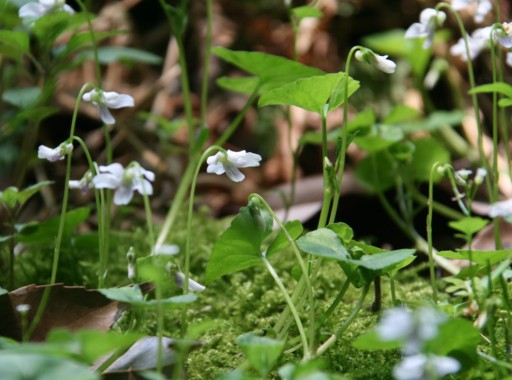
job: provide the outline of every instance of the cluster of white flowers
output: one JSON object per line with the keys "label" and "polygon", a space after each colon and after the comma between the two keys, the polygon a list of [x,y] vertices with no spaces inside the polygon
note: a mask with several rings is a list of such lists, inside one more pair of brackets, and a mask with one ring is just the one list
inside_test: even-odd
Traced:
{"label": "cluster of white flowers", "polygon": [[66,4],[64,0],[39,0],[36,2],[30,2],[20,7],[18,14],[24,23],[29,25],[33,23],[38,19],[48,14],[62,11],[71,14],[75,13],[74,12],[73,8]]}
{"label": "cluster of white flowers", "polygon": [[[473,60],[485,49],[489,47],[492,41],[496,41],[502,46],[507,49],[512,48],[512,23],[503,22],[494,25],[476,29],[471,34],[466,36],[468,45],[469,55],[469,59]],[[420,22],[412,24],[407,30],[405,34],[405,38],[426,38],[423,47],[428,49],[432,44],[435,31],[443,24],[446,18],[446,14],[438,9],[428,8],[422,11],[420,15]],[[489,0],[453,0],[451,5],[454,10],[459,11],[471,7],[474,11],[474,21],[477,23],[482,23],[487,15],[492,9],[492,2]],[[450,48],[450,53],[454,56],[458,56],[464,61],[468,61],[468,56],[464,39],[460,38],[455,45]],[[512,66],[512,52],[507,52],[506,61],[507,65]]]}
{"label": "cluster of white flowers", "polygon": [[405,358],[393,368],[393,374],[396,380],[410,380],[437,379],[449,374],[458,372],[461,364],[453,358],[423,352],[427,342],[433,339],[438,335],[439,327],[447,321],[447,316],[438,310],[426,306],[413,311],[401,307],[385,310],[376,329],[377,336],[383,341],[398,341],[402,343],[401,350]]}

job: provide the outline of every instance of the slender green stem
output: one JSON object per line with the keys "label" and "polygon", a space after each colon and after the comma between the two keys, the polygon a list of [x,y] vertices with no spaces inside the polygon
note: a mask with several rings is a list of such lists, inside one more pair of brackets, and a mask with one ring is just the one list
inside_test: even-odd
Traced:
{"label": "slender green stem", "polygon": [[[55,243],[50,284],[55,284],[57,275],[60,253],[64,231],[69,193],[69,184],[71,169],[72,154],[70,152],[67,156],[66,165],[66,172],[64,185],[63,198],[58,230]],[[35,330],[41,319],[45,310],[50,297],[51,287],[47,286],[44,291],[40,304],[29,328],[24,333],[24,340],[28,340]],[[70,133],[68,141],[72,142],[74,137],[78,108],[83,95],[88,87],[92,85],[90,83],[86,83],[81,89],[76,99],[75,106],[70,129]]]}
{"label": "slender green stem", "polygon": [[268,211],[280,229],[285,235],[294,253],[306,283],[306,290],[308,294],[310,315],[310,327],[309,331],[310,335],[310,347],[314,347],[315,329],[315,301],[313,289],[309,276],[307,266],[301,255],[296,243],[268,203],[266,202],[264,198],[257,194],[251,194],[248,199],[256,198]]}
{"label": "slender green stem", "polygon": [[[318,224],[318,228],[323,228],[327,224],[327,220],[329,213],[329,207],[333,201],[333,194],[334,196],[334,202],[336,202],[336,198],[339,198],[339,192],[332,188],[332,181],[330,177],[330,170],[329,165],[331,165],[328,159],[327,150],[327,131],[326,118],[327,110],[321,114],[322,126],[322,144],[323,166],[323,202]],[[333,214],[331,212],[331,219]]]}
{"label": "slender green stem", "polygon": [[96,69],[97,81],[100,87],[102,87],[102,76],[101,69],[99,61],[98,46],[96,39],[94,35],[94,30],[92,25],[92,21],[90,17],[86,6],[82,0],[77,0],[77,4],[78,3],[83,13],[85,14],[88,26],[89,31],[91,36],[91,42],[93,50],[95,65]]}
{"label": "slender green stem", "polygon": [[[187,230],[185,250],[185,258],[184,273],[185,277],[183,283],[183,294],[188,294],[189,292],[190,260],[190,250],[192,231],[192,218],[196,184],[197,186],[197,181],[202,164],[214,151],[221,151],[225,152],[224,149],[217,145],[213,145],[206,150],[201,156],[197,162],[196,169],[192,178],[192,184],[190,190],[187,220]],[[188,308],[184,307],[182,312],[181,335],[183,339],[186,334],[188,325],[186,316]]]}
{"label": "slender green stem", "polygon": [[[95,189],[95,200],[98,217],[98,245],[99,258],[98,281],[98,288],[103,289],[106,269],[106,262],[105,258],[107,254],[105,250],[104,236],[105,232],[104,210],[105,204],[104,193],[104,189]],[[79,143],[86,157],[89,167],[90,174],[98,174],[99,170],[96,163],[92,159],[89,151],[84,141],[79,136],[74,136],[73,139]]]}
{"label": "slender green stem", "polygon": [[437,172],[438,167],[441,166],[441,162],[435,162],[430,171],[429,186],[428,212],[427,217],[427,223],[426,227],[427,231],[428,255],[429,261],[429,268],[431,285],[433,296],[434,303],[438,303],[438,296],[434,264],[433,254],[432,231],[433,205],[434,180],[434,176]]}
{"label": "slender green stem", "polygon": [[390,287],[390,291],[392,303],[393,306],[396,306],[397,304],[396,291],[395,286],[394,275],[389,275]]}
{"label": "slender green stem", "polygon": [[350,285],[350,280],[351,279],[347,278],[340,289],[336,297],[332,303],[329,307],[319,319],[318,322],[318,327],[320,328],[327,319],[331,316],[335,309],[336,309],[343,298]]}
{"label": "slender green stem", "polygon": [[206,12],[207,28],[206,35],[204,43],[204,51],[203,70],[202,75],[201,98],[201,112],[200,121],[201,119],[200,128],[207,128],[206,123],[207,105],[208,95],[209,73],[209,69],[211,53],[212,37],[212,0],[206,0]]}
{"label": "slender green stem", "polygon": [[163,341],[164,319],[164,313],[162,301],[162,295],[161,284],[157,282],[155,289],[155,292],[157,304],[157,335],[158,339],[157,358],[157,372],[161,374],[163,367]]}
{"label": "slender green stem", "polygon": [[307,337],[303,326],[297,311],[294,304],[282,282],[280,278],[270,263],[265,256],[261,256],[263,262],[276,283],[278,287],[282,293],[289,307],[294,319],[301,338],[303,349],[303,359],[305,360],[309,359],[311,354],[309,348]]}
{"label": "slender green stem", "polygon": [[[471,94],[472,102],[477,128],[477,132],[478,136],[477,139],[478,151],[480,156],[480,160],[484,168],[490,173],[490,168],[488,160],[486,158],[483,142],[483,131],[482,122],[480,116],[477,94]],[[452,7],[449,3],[442,2],[436,5],[436,9],[448,8],[451,11],[455,18],[465,45],[466,55],[467,57],[471,57],[468,39],[464,24],[459,14]],[[473,63],[471,59],[467,59],[468,75],[471,89],[475,88],[476,86],[474,75]],[[488,175],[486,178],[486,183],[489,194],[492,194],[492,187]]]}
{"label": "slender green stem", "polygon": [[336,341],[337,337],[341,336],[343,333],[350,325],[354,320],[361,309],[364,303],[367,294],[370,288],[371,283],[367,283],[362,290],[360,297],[357,303],[349,317],[347,319],[325,343],[320,346],[316,352],[316,355],[319,356],[321,355]]}
{"label": "slender green stem", "polygon": [[[494,91],[492,95],[493,103],[493,110],[492,139],[493,143],[492,174],[492,192],[490,198],[491,203],[497,202],[498,198],[499,189],[498,185],[499,181],[498,150],[498,106],[498,93]],[[501,249],[501,238],[500,234],[501,230],[500,228],[499,219],[495,218],[493,221],[495,246],[495,249]],[[497,82],[495,47],[494,43],[491,43],[491,62],[493,83]],[[491,41],[495,41],[494,40],[496,30],[494,26],[491,32]],[[508,140],[506,140],[503,145],[508,145]]]}
{"label": "slender green stem", "polygon": [[331,220],[334,221],[338,209],[342,186],[346,160],[346,156],[348,145],[348,106],[349,86],[350,78],[349,74],[351,61],[353,56],[357,50],[361,49],[361,46],[353,46],[348,54],[345,66],[345,74],[343,112],[341,149],[339,151],[335,166],[335,170],[338,178],[338,185],[334,191],[333,203],[331,209]]}
{"label": "slender green stem", "polygon": [[[448,218],[452,219],[457,220],[461,219],[465,217],[465,215],[443,204],[433,200],[432,204],[434,211]],[[410,184],[407,185],[407,190],[411,195],[413,199],[419,203],[425,205],[429,203],[429,199],[419,192],[417,188]]]}

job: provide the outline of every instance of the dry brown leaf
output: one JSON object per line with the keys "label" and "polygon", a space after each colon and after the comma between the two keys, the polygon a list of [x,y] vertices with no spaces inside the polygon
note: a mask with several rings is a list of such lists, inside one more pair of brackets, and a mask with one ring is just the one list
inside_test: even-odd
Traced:
{"label": "dry brown leaf", "polygon": [[[65,327],[71,330],[86,329],[92,329],[107,331],[127,307],[127,305],[112,301],[95,290],[90,290],[77,286],[64,286],[60,284],[50,285],[51,289],[49,301],[40,322],[31,337],[31,341],[44,341],[50,330],[57,327]],[[48,286],[29,285],[0,296],[0,335],[20,340],[22,335],[19,314],[16,310],[17,306],[23,304],[31,305],[28,314],[28,323],[31,323],[45,290]]]}

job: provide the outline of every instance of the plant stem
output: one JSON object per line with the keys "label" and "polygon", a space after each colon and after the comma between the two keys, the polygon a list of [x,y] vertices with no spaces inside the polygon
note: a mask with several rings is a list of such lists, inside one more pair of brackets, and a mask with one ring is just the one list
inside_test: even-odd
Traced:
{"label": "plant stem", "polygon": [[208,95],[209,73],[209,69],[211,53],[212,37],[212,0],[206,0],[206,10],[207,30],[205,39],[203,67],[202,77],[201,96],[201,105],[200,128],[207,128],[206,122],[207,106]]}
{"label": "plant stem", "polygon": [[[55,243],[50,284],[55,284],[57,275],[60,253],[64,231],[69,193],[69,184],[71,169],[72,154],[70,152],[67,156],[66,165],[66,172],[64,185],[63,198],[58,230]],[[51,286],[47,286],[45,289],[36,313],[29,327],[24,333],[23,339],[28,340],[35,330],[39,323],[42,317],[50,297]],[[91,84],[87,83],[82,86],[75,103],[75,106],[70,129],[70,133],[68,141],[72,142],[74,137],[78,108],[83,94]]]}
{"label": "plant stem", "polygon": [[334,168],[338,178],[338,185],[334,190],[333,203],[331,209],[331,223],[334,222],[337,213],[342,186],[348,145],[347,139],[348,137],[348,98],[350,75],[349,77],[351,60],[355,52],[361,48],[360,46],[353,46],[348,54],[345,66],[344,89],[343,116],[342,127],[341,148]]}
{"label": "plant stem", "polygon": [[433,254],[432,231],[433,204],[433,194],[434,190],[433,188],[434,176],[437,172],[438,167],[441,166],[441,162],[435,162],[431,169],[430,173],[429,184],[429,189],[428,210],[426,226],[427,232],[428,255],[429,261],[429,267],[431,286],[433,294],[433,300],[437,305],[438,299],[437,286],[436,281]]}
{"label": "plant stem", "polygon": [[277,285],[284,297],[292,314],[298,329],[301,338],[303,349],[303,360],[308,360],[311,356],[310,352],[307,338],[301,321],[297,311],[293,302],[288,293],[281,280],[270,263],[265,256],[261,256],[262,260],[266,267],[269,272],[275,281]]}
{"label": "plant stem", "polygon": [[[187,219],[187,230],[185,250],[185,260],[184,273],[185,277],[183,283],[183,294],[188,294],[189,290],[190,262],[190,250],[192,230],[192,219],[195,191],[195,190],[200,169],[202,164],[208,156],[209,157],[214,151],[224,151],[224,149],[218,146],[214,145],[206,150],[201,156],[197,162],[196,169],[192,178],[192,184],[190,190]],[[186,335],[187,329],[187,320],[186,316],[188,307],[184,307],[182,312],[181,335],[183,339]]]}
{"label": "plant stem", "polygon": [[351,314],[347,319],[337,330],[324,344],[320,346],[316,352],[316,355],[319,356],[323,354],[336,340],[350,325],[354,320],[361,309],[363,305],[365,299],[370,287],[371,283],[367,283],[364,287],[361,294],[359,299]]}

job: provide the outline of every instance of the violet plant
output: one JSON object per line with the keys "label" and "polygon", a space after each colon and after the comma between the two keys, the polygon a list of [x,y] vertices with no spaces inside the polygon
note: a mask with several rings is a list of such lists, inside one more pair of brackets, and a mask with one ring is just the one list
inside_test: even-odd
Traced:
{"label": "violet plant", "polygon": [[[498,380],[510,372],[511,312],[509,290],[511,253],[503,247],[500,220],[510,221],[512,213],[509,200],[499,201],[502,181],[511,177],[505,109],[512,104],[512,87],[504,82],[504,61],[501,49],[512,49],[512,24],[501,20],[496,9],[497,23],[477,29],[469,35],[458,12],[472,6],[476,24],[486,21],[493,5],[488,0],[442,2],[421,12],[419,19],[404,32],[401,40],[422,39],[410,54],[420,56],[437,44],[436,33],[454,17],[462,37],[449,51],[466,62],[477,134],[476,175],[469,169],[454,170],[449,152],[436,137],[413,137],[414,132],[430,132],[438,128],[471,151],[443,126],[460,123],[461,115],[433,113],[420,120],[414,110],[398,104],[385,115],[366,109],[349,118],[349,100],[366,82],[354,79],[359,72],[352,67],[352,58],[383,74],[397,74],[403,61],[395,61],[393,52],[368,44],[352,46],[341,71],[331,73],[300,63],[296,40],[303,18],[323,16],[315,6],[294,7],[286,3],[294,32],[294,60],[259,52],[238,51],[212,46],[213,0],[206,1],[206,38],[199,115],[195,120],[184,42],[189,20],[189,2],[181,0],[175,6],[159,0],[177,43],[187,136],[187,167],[162,225],[155,228],[150,197],[156,192],[157,174],[134,161],[125,166],[115,160],[110,135],[116,120],[110,110],[136,106],[133,96],[104,90],[99,55],[99,34],[94,30],[88,2],[78,1],[79,11],[62,1],[38,0],[18,7],[19,30],[2,34],[17,64],[22,64],[21,56],[28,58],[37,71],[30,88],[4,90],[3,98],[20,110],[27,96],[41,116],[25,115],[19,119],[30,126],[23,145],[35,155],[34,136],[42,119],[56,112],[44,104],[54,93],[51,84],[68,65],[67,60],[86,46],[91,50],[98,84],[86,83],[77,94],[68,138],[53,148],[40,144],[36,156],[55,165],[65,162],[63,194],[55,237],[49,285],[57,282],[61,252],[69,230],[69,189],[95,192],[98,257],[97,272],[99,292],[111,300],[131,305],[134,311],[127,325],[127,339],[89,356],[108,354],[110,358],[95,371],[73,362],[75,354],[86,362],[85,341],[79,353],[63,354],[58,359],[39,353],[38,359],[65,368],[67,378],[96,378],[136,340],[131,334],[150,313],[155,316],[154,372],[147,376],[182,378],[193,328],[189,319],[195,301],[223,277],[258,266],[266,269],[282,301],[282,311],[273,319],[272,338],[245,333],[235,340],[246,360],[237,371],[220,378],[250,378],[250,367],[262,378],[300,379],[306,373],[336,379],[338,375],[326,374],[316,362],[344,338],[363,312],[371,288],[378,299],[381,278],[387,279],[391,301],[375,328],[353,341],[355,348],[374,350],[396,349],[404,357],[393,366],[392,377],[401,380],[439,379],[452,374],[476,375],[485,362]],[[204,286],[197,271],[191,279],[192,224],[199,173],[225,175],[236,184],[245,180],[245,171],[255,171],[265,159],[260,154],[223,148],[255,101],[259,107],[283,106],[291,129],[290,107],[298,107],[319,117],[319,131],[316,141],[321,150],[323,198],[316,228],[305,231],[301,221],[282,221],[262,195],[253,193],[214,244],[204,271]],[[344,213],[342,189],[351,144],[366,154],[355,169],[357,179],[374,193],[394,223],[411,239],[412,248],[386,249],[357,239],[357,232],[339,219]],[[127,279],[135,285],[108,289],[112,259],[110,250],[112,213],[133,201],[137,192],[143,198],[146,237],[138,249],[129,247]],[[206,120],[211,53],[251,76],[218,79],[219,87],[247,95],[246,104],[221,136],[211,142]],[[421,252],[427,254],[432,295],[429,306],[418,306],[419,300],[400,302],[395,283],[399,272],[410,265]],[[84,140],[75,135],[81,101],[96,105],[102,125],[106,153],[102,163],[94,161]],[[0,192],[0,200],[9,215],[10,234],[0,240],[9,243],[9,290],[15,286],[14,260],[15,224],[20,207],[49,182],[43,182],[20,191],[14,186]],[[436,252],[433,241],[434,211],[452,219],[450,225],[466,243],[465,249]],[[491,203],[487,214],[493,221],[494,251],[473,250],[474,237],[487,226],[488,220],[472,214],[482,184]],[[17,308],[24,341],[28,341],[42,319],[53,291],[47,286],[33,315],[26,306]],[[173,231],[188,194],[185,252],[165,251],[174,240]],[[490,48],[493,83],[477,86],[472,62]],[[322,276],[328,264],[334,264],[342,284],[327,301],[319,299]],[[484,146],[485,130],[477,94],[492,93],[491,148]],[[447,177],[459,211],[445,206],[434,200],[434,184]],[[0,340],[0,352],[14,362],[24,355],[33,355],[33,346]],[[53,43],[65,32],[87,26],[80,40],[54,54]],[[71,180],[71,161],[78,159],[78,145],[87,159],[87,169],[80,180]],[[182,339],[174,352],[169,352],[166,322],[171,314]],[[276,258],[289,260],[298,267],[292,282],[285,283]],[[427,207],[426,240],[414,227],[415,215]],[[349,291],[357,295],[347,315],[341,321],[336,315]],[[335,128],[328,131],[328,116],[342,107],[343,120]],[[32,32],[42,48],[41,58],[33,55],[28,34]],[[46,344],[76,344],[77,336],[55,337]],[[499,165],[499,143],[506,145],[507,168]],[[154,300],[145,296],[141,289],[146,281],[154,286]],[[426,72],[427,59],[412,68],[418,78]],[[429,185],[428,198],[416,189],[421,182]],[[384,191],[393,188],[398,197],[390,202]],[[459,268],[453,260],[469,260],[468,268]],[[30,159],[23,159],[21,180],[29,167]],[[449,273],[447,279],[440,279],[435,265]],[[456,299],[440,293],[446,283]],[[173,370],[164,372],[172,357]],[[294,361],[285,365],[283,353]],[[13,369],[0,355],[2,366]],[[474,324],[460,317],[473,317]],[[428,103],[425,87],[420,89]],[[465,315],[461,305],[471,309]],[[180,287],[182,295],[172,294]]]}

